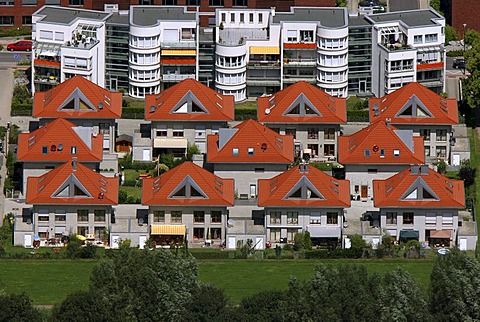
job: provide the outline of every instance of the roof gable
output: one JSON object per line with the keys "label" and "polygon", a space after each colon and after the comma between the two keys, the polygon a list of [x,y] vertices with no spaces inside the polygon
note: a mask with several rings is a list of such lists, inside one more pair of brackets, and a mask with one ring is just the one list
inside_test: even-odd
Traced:
{"label": "roof gable", "polygon": [[435,192],[429,186],[425,181],[425,180],[420,177],[418,177],[405,192],[400,199],[403,200],[439,200],[439,198]]}
{"label": "roof gable", "polygon": [[258,205],[265,207],[340,207],[342,208],[350,206],[350,189],[348,180],[338,180],[315,168],[313,166],[300,164],[270,179],[262,179],[258,180],[259,187],[258,194]]}
{"label": "roof gable", "polygon": [[458,124],[458,109],[456,100],[452,99],[444,98],[427,88],[416,82],[412,82],[381,98],[372,98],[369,100],[370,112],[370,122],[372,123],[389,118],[392,124]]}
{"label": "roof gable", "polygon": [[342,98],[336,98],[326,93],[319,88],[304,81],[300,81],[270,96],[259,97],[257,100],[257,117],[259,122],[272,123],[313,123],[340,124],[346,122],[346,100]]}
{"label": "roof gable", "polygon": [[207,136],[207,161],[214,163],[283,163],[287,164],[293,162],[294,154],[293,136],[289,135],[281,135],[261,124],[250,119],[243,122],[232,129],[220,129],[218,134]]}
{"label": "roof gable", "polygon": [[172,121],[232,121],[234,118],[234,98],[230,95],[223,95],[218,93],[212,89],[193,79],[187,79],[165,90],[159,94],[146,95],[145,102],[145,120]]}
{"label": "roof gable", "polygon": [[234,202],[234,183],[233,179],[223,179],[200,167],[191,162],[185,162],[180,165],[166,172],[155,178],[151,178],[143,179],[142,192],[142,204],[147,205],[179,205],[232,206]]}
{"label": "roof gable", "polygon": [[81,198],[85,197],[89,198],[93,198],[89,191],[85,188],[75,175],[76,174],[71,174],[58,188],[52,195],[52,197],[58,197]]}
{"label": "roof gable", "polygon": [[[82,111],[96,111],[97,109],[90,101],[81,90],[77,86],[65,100],[57,109],[57,111],[67,110]],[[103,103],[99,103],[102,107],[103,107]]]}

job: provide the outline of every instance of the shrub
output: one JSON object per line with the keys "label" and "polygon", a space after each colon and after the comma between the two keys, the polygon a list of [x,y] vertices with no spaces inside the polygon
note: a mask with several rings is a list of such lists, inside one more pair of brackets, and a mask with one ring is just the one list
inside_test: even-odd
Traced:
{"label": "shrub", "polygon": [[323,250],[314,250],[305,252],[305,258],[308,259],[330,259],[353,258],[362,258],[363,251],[360,249],[336,249],[331,251]]}
{"label": "shrub", "polygon": [[235,109],[235,120],[237,121],[241,121],[249,119],[253,119],[256,120],[257,118],[257,110],[255,109]]}
{"label": "shrub", "polygon": [[369,120],[369,110],[348,110],[347,113],[347,121],[350,122],[368,122]]}
{"label": "shrub", "polygon": [[145,116],[144,109],[127,107],[123,107],[122,110],[122,118],[129,119],[144,119]]}
{"label": "shrub", "polygon": [[126,192],[122,190],[120,190],[118,194],[118,202],[121,204],[125,204],[127,201],[128,196]]}
{"label": "shrub", "polygon": [[205,252],[207,251],[197,252],[191,252],[192,256],[197,259],[228,259],[229,257],[229,253],[225,251],[214,250],[216,251],[211,251]]}

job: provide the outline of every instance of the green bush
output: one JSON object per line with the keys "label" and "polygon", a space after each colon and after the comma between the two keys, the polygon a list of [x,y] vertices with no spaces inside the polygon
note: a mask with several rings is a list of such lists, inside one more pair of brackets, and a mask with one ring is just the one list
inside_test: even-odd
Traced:
{"label": "green bush", "polygon": [[120,190],[118,194],[118,200],[119,204],[125,204],[127,201],[128,195],[125,191],[121,190]]}
{"label": "green bush", "polygon": [[122,112],[122,118],[129,119],[144,119],[145,115],[144,113],[144,109],[127,107],[123,107]]}
{"label": "green bush", "polygon": [[31,35],[32,31],[28,28],[20,27],[22,28],[13,27],[12,28],[2,29],[0,29],[0,37],[15,37],[27,35]]}
{"label": "green bush", "polygon": [[237,121],[241,121],[249,119],[253,119],[256,120],[257,118],[257,110],[255,109],[235,109],[235,120]]}
{"label": "green bush", "polygon": [[369,110],[347,110],[347,121],[350,122],[369,122]]}
{"label": "green bush", "polygon": [[305,258],[308,259],[330,259],[353,258],[362,258],[363,252],[361,249],[338,249],[330,251],[324,250],[314,250],[305,252]]}
{"label": "green bush", "polygon": [[155,169],[156,165],[156,163],[154,162],[147,162],[133,161],[130,167],[129,168],[125,167],[125,169],[129,169],[138,170],[136,171],[142,170],[149,171]]}
{"label": "green bush", "polygon": [[457,57],[462,56],[464,55],[464,51],[462,50],[452,50],[450,51],[449,51],[445,54],[449,57]]}
{"label": "green bush", "polygon": [[125,180],[123,184],[125,186],[129,186],[136,187],[134,186],[141,187],[142,185],[142,180]]}
{"label": "green bush", "polygon": [[216,250],[214,251],[191,252],[192,256],[197,259],[227,259],[229,258],[229,254],[227,253],[229,252]]}

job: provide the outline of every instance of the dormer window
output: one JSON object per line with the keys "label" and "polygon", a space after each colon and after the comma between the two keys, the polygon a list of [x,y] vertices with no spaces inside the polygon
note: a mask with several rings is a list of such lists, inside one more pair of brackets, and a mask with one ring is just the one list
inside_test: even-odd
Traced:
{"label": "dormer window", "polygon": [[42,146],[42,154],[47,154],[48,152],[48,146]]}
{"label": "dormer window", "polygon": [[232,155],[234,156],[238,156],[239,154],[239,149],[237,148],[233,148],[232,151]]}
{"label": "dormer window", "polygon": [[364,152],[364,156],[366,157],[370,157],[370,150],[369,149],[365,149]]}
{"label": "dormer window", "polygon": [[248,148],[247,153],[249,156],[253,156],[254,154],[254,148]]}
{"label": "dormer window", "polygon": [[77,147],[75,146],[71,146],[71,154],[74,155],[75,155],[77,151]]}
{"label": "dormer window", "polygon": [[393,153],[394,157],[399,157],[400,155],[400,150],[396,149],[392,151],[394,152]]}

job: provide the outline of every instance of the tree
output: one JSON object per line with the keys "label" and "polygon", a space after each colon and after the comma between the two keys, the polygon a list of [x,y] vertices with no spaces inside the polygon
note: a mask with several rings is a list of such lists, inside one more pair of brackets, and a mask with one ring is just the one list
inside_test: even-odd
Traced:
{"label": "tree", "polygon": [[437,12],[443,16],[445,15],[441,9],[441,0],[430,0],[429,5],[431,7],[437,11]]}
{"label": "tree", "polygon": [[445,44],[449,44],[452,40],[453,41],[457,40],[457,36],[455,30],[452,26],[448,25],[446,25],[445,28]]}
{"label": "tree", "polygon": [[465,188],[469,187],[475,183],[476,172],[476,168],[471,165],[471,161],[469,159],[461,161],[461,166],[459,172],[459,176],[464,182],[464,184]]}
{"label": "tree", "polygon": [[351,244],[351,249],[362,250],[368,247],[366,242],[360,234],[355,234],[350,236],[349,237]]}
{"label": "tree", "polygon": [[465,42],[470,48],[464,53],[466,64],[466,68],[469,72],[470,76],[463,81],[463,96],[466,100],[468,104],[471,108],[475,108],[480,105],[480,35],[477,31],[469,30],[465,32]]}
{"label": "tree", "polygon": [[66,299],[59,305],[54,307],[52,314],[52,320],[60,322],[95,321],[101,322],[112,321],[112,317],[109,316],[109,312],[104,301],[95,294],[90,293],[92,292],[79,291],[68,295]]}
{"label": "tree", "polygon": [[223,291],[220,289],[210,284],[201,284],[193,290],[190,303],[187,305],[188,309],[187,315],[185,320],[202,322],[213,321],[223,321],[227,320],[228,313],[227,308],[227,300]]}
{"label": "tree", "polygon": [[448,255],[438,257],[435,263],[431,274],[430,295],[430,310],[434,321],[472,321],[480,319],[480,266],[477,260],[468,256],[466,253],[462,252],[457,249],[453,249]]}
{"label": "tree", "polygon": [[0,321],[43,321],[45,320],[40,311],[33,307],[31,299],[25,293],[21,293],[23,294],[0,295]]}
{"label": "tree", "polygon": [[193,157],[193,155],[197,154],[201,154],[199,147],[195,144],[194,144],[187,146],[187,160],[191,161]]}
{"label": "tree", "polygon": [[241,321],[282,321],[286,320],[284,317],[285,312],[288,308],[289,299],[287,291],[277,290],[272,290],[270,291],[265,291],[243,298],[237,310],[238,316],[236,320]]}

